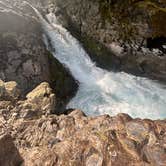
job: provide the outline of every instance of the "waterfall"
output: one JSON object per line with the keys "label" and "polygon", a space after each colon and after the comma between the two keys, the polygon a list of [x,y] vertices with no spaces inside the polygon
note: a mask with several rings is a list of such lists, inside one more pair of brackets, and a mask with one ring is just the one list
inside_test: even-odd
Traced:
{"label": "waterfall", "polygon": [[[51,51],[54,56],[66,67],[70,70],[74,78],[79,81],[79,89],[75,97],[71,100],[67,106],[67,108],[77,108],[82,110],[88,115],[94,115],[107,114],[114,115],[118,113],[126,113],[134,117],[146,118],[157,119],[162,119],[166,118],[166,89],[160,84],[148,79],[134,76],[123,72],[116,73],[107,71],[96,66],[91,60],[85,51],[77,40],[63,27],[58,23],[55,16],[51,13],[46,16],[49,21],[51,22],[47,22],[35,8],[34,9],[39,17],[42,24],[44,30],[48,37],[52,47]],[[48,44],[46,40],[45,39],[45,43]],[[54,23],[53,20],[56,20]]]}

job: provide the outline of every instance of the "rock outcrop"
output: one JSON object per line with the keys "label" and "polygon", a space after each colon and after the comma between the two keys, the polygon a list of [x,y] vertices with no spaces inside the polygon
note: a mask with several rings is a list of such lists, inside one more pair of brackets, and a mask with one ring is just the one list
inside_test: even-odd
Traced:
{"label": "rock outcrop", "polygon": [[10,9],[9,5],[7,6],[2,6],[2,10],[0,12],[0,20],[1,24],[0,29],[0,46],[1,44],[0,53],[0,64],[1,62],[0,71],[0,78],[7,81],[14,80],[18,82],[20,87],[21,87],[22,91],[26,92],[31,89],[39,83],[45,80],[48,81],[50,80],[49,66],[48,57],[47,58],[48,53],[46,49],[42,40],[42,31],[40,25],[35,18],[33,11],[29,9],[30,10],[28,14],[18,9],[17,10],[13,7],[16,10]]}
{"label": "rock outcrop", "polygon": [[[91,36],[103,43],[107,45],[111,44],[111,42],[117,42],[123,44],[136,44],[141,45],[142,40],[152,37],[156,37],[165,36],[166,31],[166,27],[164,24],[165,20],[166,12],[165,8],[166,4],[164,0],[157,1],[149,0],[125,0],[125,2],[122,0],[116,0],[118,1],[113,0],[107,1],[109,0],[95,0],[97,1],[89,0],[66,0],[62,2],[61,0],[54,0],[52,2],[57,6],[61,7],[66,11],[68,15],[79,29],[81,33],[86,33]],[[143,45],[146,43],[142,43]],[[159,18],[159,20],[156,19]]]}
{"label": "rock outcrop", "polygon": [[[13,80],[18,82],[20,89],[24,94],[31,90],[37,85],[42,82],[45,81],[49,82],[51,86],[54,90],[60,103],[59,105],[64,105],[75,92],[77,88],[77,84],[71,75],[70,72],[61,65],[46,48],[46,47],[43,41],[43,33],[41,25],[35,13],[32,8],[27,5],[25,5],[23,1],[13,0],[11,1],[5,0],[0,2],[0,47],[0,79],[7,81]],[[5,86],[11,86],[9,84]],[[15,89],[10,89],[11,91]]]}
{"label": "rock outcrop", "polygon": [[[113,117],[106,115],[95,117],[87,117],[81,110],[74,110],[67,114],[58,116],[50,113],[55,105],[56,101],[54,94],[46,82],[42,83],[31,92],[29,93],[24,101],[17,100],[13,101],[8,101],[1,99],[0,116],[0,142],[0,163],[2,162],[6,164],[6,166],[10,165],[14,166],[21,162],[26,166],[40,166],[53,165],[57,166],[72,165],[101,166],[103,165],[108,166],[112,165],[117,166],[121,165],[148,166],[166,166],[166,160],[165,146],[166,142],[166,120],[158,120],[154,121],[146,119],[145,120],[137,119],[133,119],[129,116],[125,114],[119,114]],[[12,142],[11,135],[14,141],[15,145]],[[12,152],[7,150],[11,148]],[[7,153],[7,157],[3,156]],[[11,136],[7,135],[10,133]]]}
{"label": "rock outcrop", "polygon": [[142,76],[148,77],[166,82],[166,47],[166,26],[165,22],[166,12],[165,8],[166,4],[165,1],[140,0],[116,0],[95,0],[97,1],[89,0],[64,0],[66,1],[57,0],[49,1],[53,5],[49,5],[47,1],[43,0],[43,5],[49,9],[55,8],[55,12],[61,23],[65,26],[81,41],[91,57],[100,66],[109,69],[123,70],[123,71]]}
{"label": "rock outcrop", "polygon": [[13,81],[7,82],[6,83],[1,80],[0,81],[0,99],[2,100],[6,99],[7,100],[14,100],[18,99],[18,98],[20,95],[20,89],[19,91],[17,83]]}

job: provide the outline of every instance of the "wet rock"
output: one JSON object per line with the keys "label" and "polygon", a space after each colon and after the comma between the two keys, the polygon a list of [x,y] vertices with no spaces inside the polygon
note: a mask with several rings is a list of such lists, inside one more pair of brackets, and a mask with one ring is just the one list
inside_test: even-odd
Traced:
{"label": "wet rock", "polygon": [[[98,0],[94,1],[88,0],[66,0],[65,2],[60,0],[52,0],[52,8],[60,7],[60,12],[56,13],[57,17],[61,16],[60,22],[66,27],[80,40],[92,59],[101,67],[109,70],[124,71],[136,75],[142,76],[161,81],[166,82],[166,54],[163,46],[165,42],[166,26],[164,25],[166,13],[164,9],[165,3],[163,2],[153,2],[152,0],[146,1],[134,1],[134,2],[127,0],[124,2],[121,0],[114,1],[102,0],[104,1]],[[49,9],[49,5],[44,0],[44,6]],[[143,57],[146,62],[140,63],[140,62]],[[157,21],[159,17],[161,21]]]}
{"label": "wet rock", "polygon": [[[22,13],[19,9],[15,8],[9,12],[0,12],[0,20],[1,24],[0,33],[1,48],[0,49],[1,65],[0,69],[1,73],[0,77],[5,81],[14,80],[18,82],[20,87],[23,92],[26,92],[31,89],[43,80],[49,81],[49,64],[47,55],[48,55],[47,51],[42,40],[42,31],[39,23],[32,17],[27,16],[26,13]],[[18,10],[16,15],[14,10]]]}

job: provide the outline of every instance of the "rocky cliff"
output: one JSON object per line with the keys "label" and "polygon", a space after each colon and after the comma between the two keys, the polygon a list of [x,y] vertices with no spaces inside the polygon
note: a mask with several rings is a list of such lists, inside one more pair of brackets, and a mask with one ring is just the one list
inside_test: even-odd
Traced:
{"label": "rocky cliff", "polygon": [[69,29],[82,43],[93,60],[97,62],[98,65],[108,69],[121,70],[138,75],[148,77],[162,81],[166,81],[165,75],[166,71],[166,26],[165,22],[166,12],[165,8],[166,4],[164,0],[159,1],[157,0],[116,0],[75,0],[51,0],[49,4],[44,0],[42,2],[47,9],[54,8],[55,13],[59,18],[61,23]]}
{"label": "rocky cliff", "polygon": [[22,92],[25,93],[31,90],[38,84],[43,81],[48,81],[51,85],[57,95],[59,106],[63,106],[69,99],[73,95],[77,88],[77,84],[70,74],[53,56],[47,49],[43,41],[43,34],[41,26],[36,15],[33,10],[22,2],[15,0],[11,1],[6,1],[0,2],[0,65],[0,78],[6,81],[14,80],[17,81]]}
{"label": "rocky cliff", "polygon": [[99,166],[120,166],[124,165],[145,166],[166,166],[166,160],[165,146],[166,142],[166,120],[160,120],[152,121],[147,119],[143,120],[139,119],[133,119],[129,116],[125,114],[118,114],[117,116],[113,117],[106,115],[95,117],[87,117],[81,110],[71,110],[67,113],[59,116],[51,114],[52,110],[56,104],[56,98],[51,89],[48,83],[44,82],[39,85],[31,92],[27,94],[25,100],[18,100],[20,93],[16,82],[6,82],[0,81],[0,146],[0,165],[11,166],[21,165],[30,166],[62,166],[66,165]]}

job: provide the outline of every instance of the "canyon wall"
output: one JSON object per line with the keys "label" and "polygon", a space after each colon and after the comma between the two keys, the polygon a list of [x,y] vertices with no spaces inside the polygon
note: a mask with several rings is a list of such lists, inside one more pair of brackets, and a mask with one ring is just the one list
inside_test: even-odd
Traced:
{"label": "canyon wall", "polygon": [[90,0],[54,0],[48,1],[42,0],[43,4],[46,8],[47,13],[51,9],[57,16],[60,22],[71,31],[73,35],[77,37],[81,42],[93,60],[96,61],[99,66],[111,70],[123,71],[141,76],[149,77],[155,79],[166,82],[166,78],[165,74],[166,70],[166,33],[166,26],[165,22],[166,12],[165,8],[166,4],[165,1],[159,1],[145,0],[141,1],[137,0],[132,1],[128,0],[123,1],[121,0],[116,1],[112,0],[96,0],[98,1]]}

